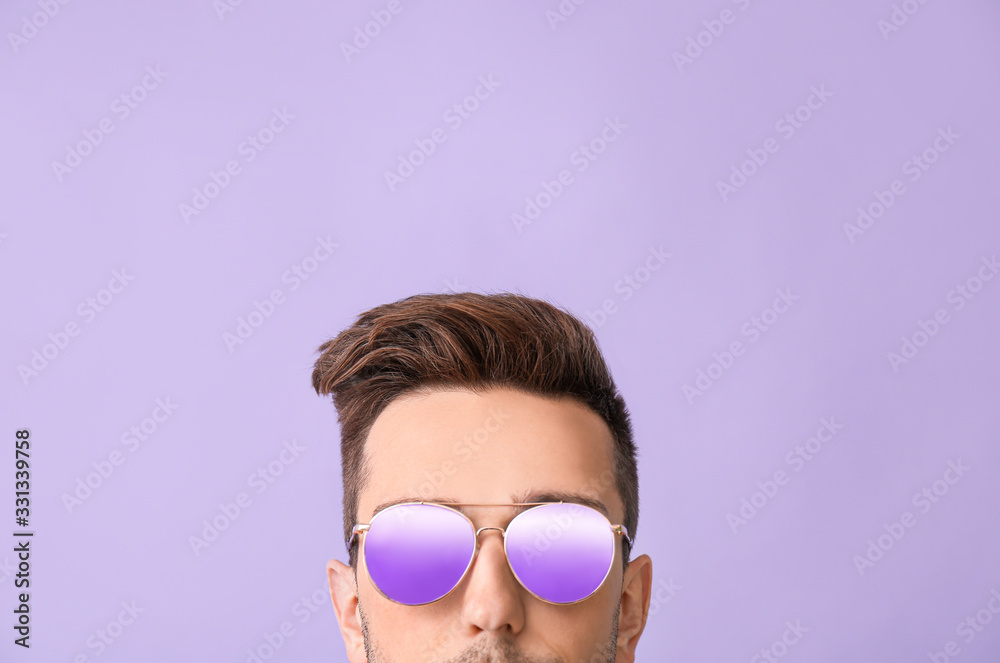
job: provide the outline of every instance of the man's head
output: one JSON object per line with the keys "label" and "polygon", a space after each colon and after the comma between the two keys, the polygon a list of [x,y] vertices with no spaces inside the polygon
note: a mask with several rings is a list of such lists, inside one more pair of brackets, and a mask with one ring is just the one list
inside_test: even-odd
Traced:
{"label": "man's head", "polygon": [[[634,537],[638,518],[636,454],[628,413],[590,330],[573,316],[545,302],[511,294],[459,294],[414,296],[364,312],[351,327],[321,346],[312,381],[318,393],[333,395],[341,427],[344,494],[344,538],[347,543],[356,524],[369,522],[382,505],[401,500],[499,505],[527,501],[553,501],[553,495],[598,505],[611,523],[620,524]],[[629,563],[626,537],[616,537],[615,562],[595,594],[570,606],[545,603],[520,585],[505,562],[501,530],[480,530],[478,554],[459,585],[447,596],[429,605],[413,606],[391,602],[373,586],[360,553],[362,532],[350,547],[350,567],[333,559],[328,566],[332,597],[351,661],[398,663],[409,661],[536,663],[630,661],[645,622],[651,582],[651,563],[645,555]],[[509,506],[459,507],[477,528],[505,528],[519,510]]]}

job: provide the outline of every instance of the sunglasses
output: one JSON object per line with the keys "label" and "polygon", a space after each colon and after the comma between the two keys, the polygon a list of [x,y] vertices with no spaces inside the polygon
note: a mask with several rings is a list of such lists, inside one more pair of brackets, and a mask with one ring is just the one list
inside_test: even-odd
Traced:
{"label": "sunglasses", "polygon": [[[448,505],[425,502],[408,502],[387,507],[374,515],[369,523],[359,523],[354,526],[349,544],[349,550],[361,533],[360,551],[369,579],[382,596],[396,603],[413,606],[426,605],[442,599],[458,587],[471,567],[479,549],[479,534],[488,530],[501,531],[507,564],[520,585],[536,598],[551,604],[573,604],[590,597],[603,585],[614,563],[617,535],[624,537],[623,548],[632,541],[623,525],[613,525],[600,511],[582,504],[562,502],[542,502],[499,504],[460,504]],[[476,527],[468,517],[452,506],[508,506],[531,507],[517,514],[505,527]]]}

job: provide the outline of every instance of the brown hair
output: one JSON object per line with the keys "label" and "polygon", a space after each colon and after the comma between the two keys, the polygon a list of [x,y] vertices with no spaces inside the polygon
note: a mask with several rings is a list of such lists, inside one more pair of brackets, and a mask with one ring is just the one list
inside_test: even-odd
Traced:
{"label": "brown hair", "polygon": [[[502,386],[542,397],[576,399],[597,413],[609,427],[613,440],[613,478],[625,511],[624,525],[634,538],[638,519],[638,483],[636,453],[628,411],[617,390],[592,331],[571,314],[547,302],[512,293],[483,294],[419,294],[371,309],[361,314],[353,325],[320,346],[311,381],[318,395],[332,394],[340,421],[345,544],[357,519],[358,497],[369,476],[363,445],[376,418],[393,399],[408,392],[438,388],[460,388],[475,392]],[[355,569],[358,546],[349,546],[350,564]],[[624,538],[623,561],[628,562],[629,547]]]}

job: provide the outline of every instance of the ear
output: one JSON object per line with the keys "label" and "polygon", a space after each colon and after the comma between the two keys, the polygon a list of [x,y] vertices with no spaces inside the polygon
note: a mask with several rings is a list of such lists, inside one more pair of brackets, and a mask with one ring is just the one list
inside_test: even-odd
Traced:
{"label": "ear", "polygon": [[631,561],[625,571],[619,618],[616,663],[633,663],[635,659],[635,651],[647,619],[651,598],[652,576],[652,562],[649,556],[644,554]]}
{"label": "ear", "polygon": [[358,608],[358,600],[355,576],[351,567],[336,559],[331,559],[327,565],[327,574],[332,602],[346,649],[348,660],[352,663],[366,663],[367,659],[364,643],[364,638]]}

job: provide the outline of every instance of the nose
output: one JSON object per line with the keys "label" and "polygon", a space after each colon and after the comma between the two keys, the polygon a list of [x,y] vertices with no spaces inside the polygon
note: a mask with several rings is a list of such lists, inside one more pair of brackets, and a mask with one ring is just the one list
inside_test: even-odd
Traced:
{"label": "nose", "polygon": [[[471,627],[505,637],[516,636],[524,627],[525,619],[522,589],[507,565],[503,544],[503,529],[498,527],[481,527],[476,532],[478,544],[476,555],[468,575],[462,598],[462,619]],[[501,534],[496,537],[493,532]]]}

